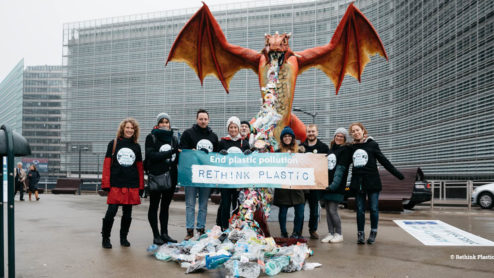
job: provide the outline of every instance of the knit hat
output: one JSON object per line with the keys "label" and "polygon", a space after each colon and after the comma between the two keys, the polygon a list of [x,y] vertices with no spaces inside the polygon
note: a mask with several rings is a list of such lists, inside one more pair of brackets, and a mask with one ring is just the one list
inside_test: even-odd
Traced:
{"label": "knit hat", "polygon": [[295,135],[293,130],[288,126],[286,126],[282,131],[280,135],[280,140],[283,140],[284,135],[289,134],[294,138],[295,138]]}
{"label": "knit hat", "polygon": [[235,116],[230,117],[227,121],[227,126],[226,124],[227,131],[231,123],[236,124],[239,129],[240,129],[240,125],[241,126],[239,118]]}
{"label": "knit hat", "polygon": [[338,127],[334,133],[333,138],[339,133],[343,134],[345,137],[345,142],[348,143],[352,141],[352,139],[350,137],[348,132],[345,128],[341,127],[339,129]]}
{"label": "knit hat", "polygon": [[163,112],[163,113],[158,114],[157,119],[157,123],[161,123],[159,122],[163,119],[167,119],[171,124],[171,122],[170,118],[168,114]]}
{"label": "knit hat", "polygon": [[242,123],[240,124],[245,124],[249,126],[249,130],[250,128],[251,127],[249,122],[245,120],[244,120],[240,122]]}
{"label": "knit hat", "polygon": [[241,125],[245,124],[249,126],[249,130],[250,129],[250,125],[249,121],[241,121],[240,123]]}

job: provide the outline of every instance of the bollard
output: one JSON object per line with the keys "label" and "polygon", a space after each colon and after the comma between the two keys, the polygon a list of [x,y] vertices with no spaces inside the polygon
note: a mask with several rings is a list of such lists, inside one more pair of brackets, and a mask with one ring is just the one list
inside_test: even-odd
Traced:
{"label": "bollard", "polygon": [[430,202],[431,206],[431,210],[434,210],[434,198],[435,182],[431,182],[431,204]]}
{"label": "bollard", "polygon": [[468,182],[467,180],[467,194],[468,210],[471,211],[471,207],[472,203],[471,199],[471,195],[473,188],[473,181],[469,180]]}

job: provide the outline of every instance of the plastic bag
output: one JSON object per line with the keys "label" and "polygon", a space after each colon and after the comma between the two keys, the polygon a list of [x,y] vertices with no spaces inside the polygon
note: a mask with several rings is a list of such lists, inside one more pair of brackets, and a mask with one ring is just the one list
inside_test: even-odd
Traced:
{"label": "plastic bag", "polygon": [[260,274],[260,267],[257,263],[251,262],[247,262],[243,263],[238,261],[239,260],[229,260],[224,264],[230,275],[234,277],[255,278],[257,278]]}
{"label": "plastic bag", "polygon": [[290,258],[287,256],[283,256],[279,257],[275,257],[267,261],[265,265],[265,273],[270,276],[272,276],[276,275],[286,266],[290,263]]}

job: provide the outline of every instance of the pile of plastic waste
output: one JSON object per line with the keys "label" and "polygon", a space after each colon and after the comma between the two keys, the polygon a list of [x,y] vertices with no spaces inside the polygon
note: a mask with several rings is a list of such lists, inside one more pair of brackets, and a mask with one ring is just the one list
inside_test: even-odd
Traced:
{"label": "pile of plastic waste", "polygon": [[241,202],[239,213],[232,217],[230,228],[223,232],[219,226],[215,226],[205,234],[180,243],[171,243],[159,246],[153,244],[146,250],[160,260],[178,262],[182,268],[186,269],[185,273],[191,273],[203,271],[207,269],[224,268],[230,277],[239,277],[252,278],[257,277],[264,273],[272,277],[281,272],[291,272],[314,269],[322,264],[316,263],[308,263],[304,261],[314,252],[304,243],[282,247],[276,244],[272,237],[265,237],[254,218],[255,207],[261,207],[265,213],[269,213],[269,205],[270,193],[265,189],[245,189],[239,198]]}

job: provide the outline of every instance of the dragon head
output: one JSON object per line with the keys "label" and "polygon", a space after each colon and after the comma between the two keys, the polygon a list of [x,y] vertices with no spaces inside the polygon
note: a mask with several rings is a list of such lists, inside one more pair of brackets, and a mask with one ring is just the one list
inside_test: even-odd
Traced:
{"label": "dragon head", "polygon": [[264,50],[267,55],[271,52],[286,52],[290,50],[289,44],[288,41],[291,36],[291,34],[284,33],[280,35],[277,31],[274,35],[266,34],[265,35],[265,48]]}

